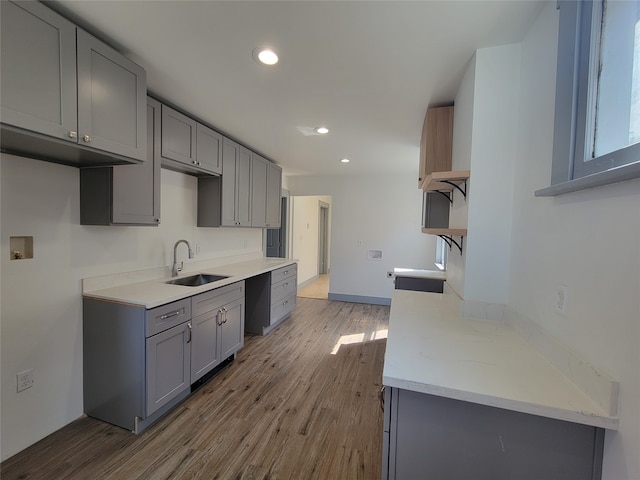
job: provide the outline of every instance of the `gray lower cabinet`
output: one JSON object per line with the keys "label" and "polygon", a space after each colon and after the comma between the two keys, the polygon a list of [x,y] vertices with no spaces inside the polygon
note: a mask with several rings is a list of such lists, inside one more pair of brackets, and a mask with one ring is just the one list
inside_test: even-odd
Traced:
{"label": "gray lower cabinet", "polygon": [[146,157],[146,75],[143,69],[104,43],[80,29],[60,15],[40,2],[18,2],[2,1],[1,6],[1,81],[2,151],[72,165],[98,165],[145,162]]}
{"label": "gray lower cabinet", "polygon": [[246,280],[247,285],[245,330],[250,333],[265,335],[275,328],[280,322],[290,315],[296,305],[297,295],[297,264],[292,264],[261,275],[256,276]]}
{"label": "gray lower cabinet", "polygon": [[192,383],[201,378],[218,365],[221,361],[237,352],[244,345],[244,310],[245,282],[241,281],[230,285],[197,295],[192,298],[193,326],[193,337],[191,369],[191,375]]}
{"label": "gray lower cabinet", "polygon": [[85,225],[146,225],[157,226],[160,222],[160,188],[161,184],[160,139],[160,103],[149,97],[147,101],[147,160],[144,164],[136,165],[89,168],[81,168],[80,173],[80,224]]}
{"label": "gray lower cabinet", "polygon": [[232,356],[243,346],[244,332],[244,280],[207,292],[148,310],[142,307],[89,298],[83,298],[83,360],[84,410],[87,415],[139,433],[148,427],[190,395],[193,384],[208,379],[203,377]]}
{"label": "gray lower cabinet", "polygon": [[222,135],[210,128],[168,106],[163,104],[162,109],[161,142],[161,153],[163,165],[167,168],[189,174],[198,175],[214,174],[218,175],[222,173]]}
{"label": "gray lower cabinet", "polygon": [[571,479],[594,480],[601,478],[604,429],[519,412],[395,388],[385,387],[382,478],[392,480],[434,479],[463,480],[471,479],[478,480],[562,480]]}

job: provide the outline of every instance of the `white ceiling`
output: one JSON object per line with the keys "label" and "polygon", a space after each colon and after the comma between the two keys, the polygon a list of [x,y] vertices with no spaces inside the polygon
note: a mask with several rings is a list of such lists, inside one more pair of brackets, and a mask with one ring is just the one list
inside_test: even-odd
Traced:
{"label": "white ceiling", "polygon": [[[478,48],[519,42],[542,8],[543,1],[230,1],[92,1],[60,0],[52,5],[88,30],[112,44],[147,70],[148,91],[188,112],[281,165],[287,174],[379,174],[417,171],[420,134],[426,107],[452,102],[467,63]],[[276,66],[266,67],[252,60],[253,49],[266,44],[277,50],[281,60]],[[307,135],[303,132],[322,125],[332,130],[327,136]],[[346,156],[352,163],[345,165],[338,161]]]}

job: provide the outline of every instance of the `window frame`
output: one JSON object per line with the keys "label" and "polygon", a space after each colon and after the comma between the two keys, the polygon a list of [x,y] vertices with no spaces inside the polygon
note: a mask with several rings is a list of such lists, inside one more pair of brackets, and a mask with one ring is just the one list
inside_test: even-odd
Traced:
{"label": "window frame", "polygon": [[[586,127],[592,124],[592,106],[596,93],[590,85],[590,77],[597,73],[597,67],[592,60],[592,52],[599,47],[599,41],[592,41],[592,31],[598,27],[598,22],[593,22],[594,0],[558,0],[557,5],[560,11],[556,81],[555,114],[551,186],[535,191],[536,196],[552,196],[640,177],[640,144],[635,144],[584,162],[586,144],[592,134]],[[596,0],[596,8],[600,1]]]}

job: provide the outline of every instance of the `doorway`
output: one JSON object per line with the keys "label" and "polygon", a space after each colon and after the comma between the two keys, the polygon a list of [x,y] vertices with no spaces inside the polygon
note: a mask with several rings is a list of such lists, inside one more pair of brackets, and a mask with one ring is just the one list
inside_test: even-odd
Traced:
{"label": "doorway", "polygon": [[319,200],[319,222],[318,229],[319,233],[318,246],[318,275],[329,274],[329,249],[328,245],[329,239],[328,233],[329,229],[329,204]]}

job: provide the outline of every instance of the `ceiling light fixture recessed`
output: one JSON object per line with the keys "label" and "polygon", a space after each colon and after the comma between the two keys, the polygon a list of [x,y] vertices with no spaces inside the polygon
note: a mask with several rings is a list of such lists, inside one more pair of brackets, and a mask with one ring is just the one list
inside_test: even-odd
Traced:
{"label": "ceiling light fixture recessed", "polygon": [[321,127],[317,127],[314,129],[316,133],[324,135],[325,134],[329,133],[329,129],[323,126]]}
{"label": "ceiling light fixture recessed", "polygon": [[254,49],[253,54],[254,59],[260,63],[267,65],[275,65],[279,60],[278,56],[272,48],[266,47],[261,47]]}
{"label": "ceiling light fixture recessed", "polygon": [[342,163],[348,163],[351,161],[347,158],[344,158],[339,161]]}

